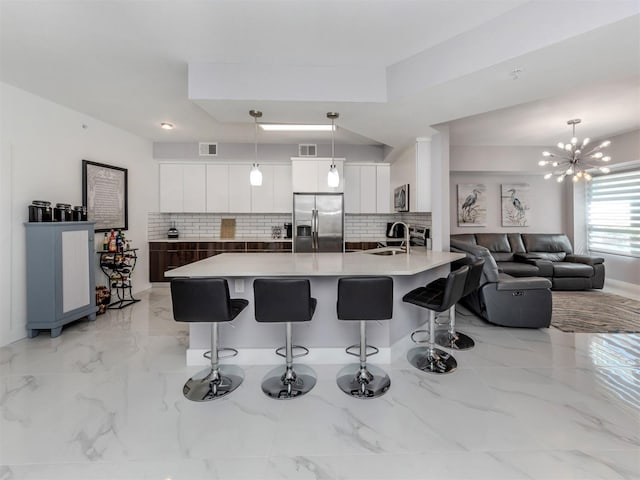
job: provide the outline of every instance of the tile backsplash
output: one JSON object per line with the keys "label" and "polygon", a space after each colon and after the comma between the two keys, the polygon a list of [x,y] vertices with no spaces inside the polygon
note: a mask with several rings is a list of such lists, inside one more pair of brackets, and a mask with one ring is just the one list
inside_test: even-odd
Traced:
{"label": "tile backsplash", "polygon": [[[164,240],[173,221],[180,233],[180,238],[218,238],[220,234],[221,218],[236,218],[236,238],[271,238],[271,226],[281,226],[286,222],[291,222],[293,217],[289,214],[236,214],[196,213],[148,213],[148,240]],[[402,214],[345,214],[345,240],[363,238],[384,237],[387,222],[392,222],[401,220],[410,224],[431,225],[431,213],[404,213]]]}

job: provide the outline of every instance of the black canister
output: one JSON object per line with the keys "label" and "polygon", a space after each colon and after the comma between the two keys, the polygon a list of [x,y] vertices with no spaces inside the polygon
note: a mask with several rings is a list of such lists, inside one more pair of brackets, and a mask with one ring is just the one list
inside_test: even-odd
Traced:
{"label": "black canister", "polygon": [[73,210],[73,221],[87,221],[87,211],[86,206],[75,206]]}
{"label": "black canister", "polygon": [[73,221],[73,212],[70,204],[61,203],[57,203],[54,209],[54,220],[59,222],[64,221]]}
{"label": "black canister", "polygon": [[31,205],[28,206],[29,216],[29,222],[52,222],[52,211],[51,202],[39,200],[33,200]]}

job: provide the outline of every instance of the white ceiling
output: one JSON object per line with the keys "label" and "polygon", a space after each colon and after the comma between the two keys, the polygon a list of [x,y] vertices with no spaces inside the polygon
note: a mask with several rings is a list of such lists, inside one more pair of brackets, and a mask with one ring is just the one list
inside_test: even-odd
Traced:
{"label": "white ceiling", "polygon": [[[247,110],[257,108],[264,112],[264,122],[326,122],[326,111],[340,111],[337,143],[378,144],[402,147],[416,137],[430,135],[434,124],[450,124],[453,144],[481,145],[492,144],[553,144],[565,131],[567,118],[583,117],[580,132],[594,137],[611,135],[637,128],[640,115],[640,2],[636,0],[491,1],[487,0],[270,0],[12,1],[0,0],[0,80],[155,141],[184,141],[253,142],[253,124]],[[189,99],[189,64],[211,64],[222,73],[241,67],[250,72],[271,72],[271,86],[260,74],[237,79],[233,93],[218,85],[215,96]],[[330,142],[330,135],[260,133],[260,142]],[[316,77],[293,82],[287,73],[298,68],[302,78],[321,67],[334,73],[319,87],[310,87]],[[359,99],[358,84],[363,92],[380,84],[374,101]],[[373,72],[370,82],[350,84],[358,70]],[[176,124],[173,132],[158,129],[162,120]],[[516,81],[509,74],[515,67],[524,70]],[[285,88],[277,90],[278,74]]]}

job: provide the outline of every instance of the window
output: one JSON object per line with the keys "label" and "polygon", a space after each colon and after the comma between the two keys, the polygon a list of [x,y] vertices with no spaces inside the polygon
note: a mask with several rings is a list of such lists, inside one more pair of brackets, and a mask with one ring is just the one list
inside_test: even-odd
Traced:
{"label": "window", "polygon": [[587,186],[587,221],[589,250],[629,256],[640,257],[640,168],[632,171],[595,177]]}

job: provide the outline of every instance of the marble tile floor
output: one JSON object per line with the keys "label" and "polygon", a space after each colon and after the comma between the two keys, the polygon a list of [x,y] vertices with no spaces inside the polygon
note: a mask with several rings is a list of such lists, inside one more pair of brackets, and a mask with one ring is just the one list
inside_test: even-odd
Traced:
{"label": "marble tile floor", "polygon": [[529,330],[498,328],[471,316],[458,315],[459,329],[471,335],[478,344],[474,350],[455,353],[460,369],[448,376],[433,376],[415,370],[402,358],[389,367],[393,385],[385,396],[368,402],[349,398],[334,385],[338,365],[313,365],[320,379],[310,395],[293,401],[277,402],[263,395],[258,385],[269,366],[248,366],[244,384],[230,396],[217,402],[195,403],[182,398],[182,384],[198,367],[185,367],[186,327],[172,321],[168,288],[155,288],[140,295],[142,301],[121,311],[110,311],[93,322],[79,321],[65,328],[61,336],[52,340],[47,333],[0,348],[0,480],[252,479],[640,479],[640,334],[572,334],[553,329]]}

